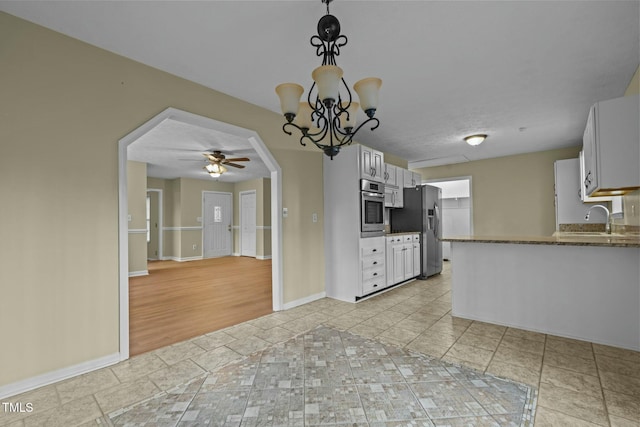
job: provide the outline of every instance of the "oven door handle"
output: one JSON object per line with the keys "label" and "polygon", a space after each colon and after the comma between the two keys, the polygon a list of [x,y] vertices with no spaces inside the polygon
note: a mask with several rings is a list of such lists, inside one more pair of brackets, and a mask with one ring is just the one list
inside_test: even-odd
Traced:
{"label": "oven door handle", "polygon": [[366,192],[362,192],[362,196],[368,197],[372,197],[384,199],[384,194],[380,193],[374,193]]}

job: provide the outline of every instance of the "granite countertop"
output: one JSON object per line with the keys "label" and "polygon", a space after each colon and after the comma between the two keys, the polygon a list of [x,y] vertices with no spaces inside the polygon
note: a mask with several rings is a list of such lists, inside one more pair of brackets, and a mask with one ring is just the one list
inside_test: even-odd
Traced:
{"label": "granite countertop", "polygon": [[635,247],[640,248],[640,235],[634,234],[612,234],[608,235],[603,233],[581,233],[563,232],[561,233],[556,233],[552,236],[464,236],[445,238],[440,240],[447,242],[465,242],[488,243],[525,244],[558,245],[585,246],[631,247]]}
{"label": "granite countertop", "polygon": [[413,231],[411,232],[394,232],[386,233],[385,236],[395,236],[406,235],[419,234],[422,232],[418,231]]}

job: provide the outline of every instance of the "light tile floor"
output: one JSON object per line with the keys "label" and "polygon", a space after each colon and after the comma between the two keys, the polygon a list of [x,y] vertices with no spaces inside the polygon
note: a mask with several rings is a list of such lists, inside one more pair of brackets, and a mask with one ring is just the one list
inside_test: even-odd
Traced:
{"label": "light tile floor", "polygon": [[[9,413],[0,409],[0,426],[66,426],[96,426],[95,418],[150,398],[204,376],[207,372],[240,359],[274,343],[283,342],[301,333],[322,325],[429,355],[483,372],[534,386],[539,390],[535,419],[535,426],[610,426],[615,427],[640,426],[640,353],[596,344],[451,317],[450,264],[446,263],[442,274],[425,281],[416,281],[357,304],[346,303],[325,298],[290,310],[275,313],[224,330],[211,333],[139,356],[110,367],[38,389],[3,401],[33,404],[33,412]],[[180,405],[180,398],[176,397],[174,404]]]}

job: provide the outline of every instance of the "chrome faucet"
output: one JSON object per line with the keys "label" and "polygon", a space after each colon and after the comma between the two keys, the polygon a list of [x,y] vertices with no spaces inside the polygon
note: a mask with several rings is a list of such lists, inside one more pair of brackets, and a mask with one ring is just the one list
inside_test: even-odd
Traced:
{"label": "chrome faucet", "polygon": [[605,211],[607,216],[606,219],[606,223],[605,230],[606,234],[611,234],[610,216],[610,212],[607,207],[606,207],[602,205],[595,205],[591,207],[590,207],[587,212],[585,216],[585,220],[589,221],[590,214],[592,209],[596,208],[600,208],[604,210]]}

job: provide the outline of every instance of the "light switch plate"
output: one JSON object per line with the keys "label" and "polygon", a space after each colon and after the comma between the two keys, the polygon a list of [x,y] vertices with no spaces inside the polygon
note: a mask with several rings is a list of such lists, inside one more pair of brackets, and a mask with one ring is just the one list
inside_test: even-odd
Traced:
{"label": "light switch plate", "polygon": [[284,218],[288,217],[288,208],[284,207],[283,210],[283,217],[286,217]]}
{"label": "light switch plate", "polygon": [[318,217],[317,213],[313,213],[312,216],[312,221],[313,223],[317,223],[318,221]]}

